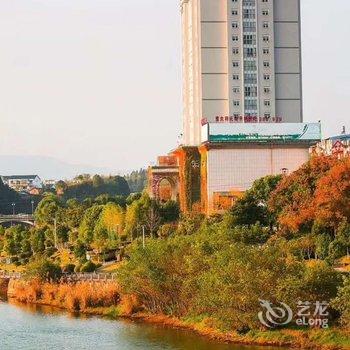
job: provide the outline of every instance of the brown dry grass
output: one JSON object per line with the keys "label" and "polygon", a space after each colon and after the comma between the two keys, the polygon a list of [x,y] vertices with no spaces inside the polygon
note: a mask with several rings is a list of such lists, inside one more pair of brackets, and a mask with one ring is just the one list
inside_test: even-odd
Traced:
{"label": "brown dry grass", "polygon": [[20,302],[29,303],[33,303],[56,306],[74,311],[83,311],[90,308],[107,307],[118,305],[120,298],[119,288],[117,284],[113,283],[106,283],[80,282],[73,284],[62,284],[41,283],[37,280],[32,280],[30,281],[14,281],[11,287],[11,296]]}

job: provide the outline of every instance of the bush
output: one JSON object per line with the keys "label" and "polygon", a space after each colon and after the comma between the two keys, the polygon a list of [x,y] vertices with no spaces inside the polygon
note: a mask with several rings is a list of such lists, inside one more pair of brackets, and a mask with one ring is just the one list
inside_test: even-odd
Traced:
{"label": "bush", "polygon": [[332,305],[336,310],[340,312],[341,316],[340,321],[341,319],[341,324],[346,327],[350,327],[350,277],[344,277],[344,282],[342,286],[338,289],[338,293],[336,298],[332,300]]}
{"label": "bush", "polygon": [[67,264],[67,265],[63,267],[63,272],[68,273],[73,273],[75,271],[75,267],[77,267],[73,264]]}
{"label": "bush", "polygon": [[98,266],[91,261],[87,261],[86,263],[81,266],[80,270],[81,271],[79,272],[88,273],[96,271],[97,267]]}
{"label": "bush", "polygon": [[58,265],[53,263],[53,262],[46,258],[41,257],[27,265],[26,276],[28,278],[37,278],[41,280],[42,281],[48,281],[52,280],[56,281],[61,277],[62,273],[61,269]]}
{"label": "bush", "polygon": [[157,235],[161,238],[166,238],[171,236],[175,233],[176,229],[176,226],[172,224],[163,224],[158,230]]}

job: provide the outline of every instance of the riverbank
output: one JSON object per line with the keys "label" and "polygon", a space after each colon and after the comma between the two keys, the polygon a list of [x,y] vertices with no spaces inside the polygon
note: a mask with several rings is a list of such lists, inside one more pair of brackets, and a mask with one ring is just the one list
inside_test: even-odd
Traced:
{"label": "riverbank", "polygon": [[126,318],[139,322],[143,322],[161,325],[167,327],[189,330],[205,337],[223,342],[246,345],[289,347],[304,349],[335,350],[341,350],[350,349],[350,331],[335,328],[327,330],[311,329],[306,330],[294,329],[285,329],[269,331],[250,331],[243,335],[233,332],[222,332],[212,327],[210,318],[180,319],[163,315],[154,315],[143,312],[135,297],[121,295],[118,285],[114,283],[79,282],[72,284],[64,284],[42,283],[37,280],[28,281],[14,280],[9,283],[8,296],[22,303],[51,306],[85,314],[106,317],[113,319]]}

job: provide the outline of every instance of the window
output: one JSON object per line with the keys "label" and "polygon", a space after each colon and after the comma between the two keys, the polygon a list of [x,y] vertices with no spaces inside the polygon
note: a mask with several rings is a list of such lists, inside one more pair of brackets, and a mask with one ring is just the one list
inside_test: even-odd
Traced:
{"label": "window", "polygon": [[232,0],[233,3],[237,3],[239,1],[237,0]]}
{"label": "window", "polygon": [[268,0],[262,0],[262,3],[268,3]]}
{"label": "window", "polygon": [[255,19],[255,9],[244,9],[243,12],[243,18],[248,19]]}
{"label": "window", "polygon": [[268,74],[264,74],[264,77],[263,75],[264,80],[268,80],[266,81],[270,80],[270,75]]}
{"label": "window", "polygon": [[263,54],[269,54],[269,48],[263,48]]}
{"label": "window", "polygon": [[264,103],[265,106],[269,107],[271,103],[270,104],[270,100],[265,100]]}
{"label": "window", "polygon": [[263,22],[263,28],[269,28],[269,22]]}
{"label": "window", "polygon": [[263,10],[262,13],[262,15],[267,16],[269,15],[269,10]]}
{"label": "window", "polygon": [[269,68],[270,66],[270,62],[269,61],[265,61],[264,60],[263,65],[265,68]]}
{"label": "window", "polygon": [[238,10],[232,10],[232,15],[238,15]]}
{"label": "window", "polygon": [[245,89],[245,97],[257,97],[257,87],[255,86],[246,86]]}
{"label": "window", "polygon": [[239,36],[233,35],[232,38],[233,41],[238,41],[239,38],[237,37]]}
{"label": "window", "polygon": [[247,73],[245,74],[244,75],[244,79],[245,83],[250,84],[256,84],[257,82],[257,74],[255,73]]}
{"label": "window", "polygon": [[256,48],[244,48],[244,57],[256,57]]}
{"label": "window", "polygon": [[246,32],[256,32],[256,23],[254,22],[243,22],[243,31]]}
{"label": "window", "polygon": [[268,43],[269,41],[269,36],[268,35],[264,35],[263,37],[263,41],[264,43]]}
{"label": "window", "polygon": [[233,103],[234,106],[239,106],[240,105],[240,101],[238,100],[234,100]]}
{"label": "window", "polygon": [[284,175],[288,175],[289,173],[289,172],[288,168],[282,168],[281,170],[281,174]]}
{"label": "window", "polygon": [[269,94],[271,90],[270,87],[264,87],[264,92],[265,94]]}
{"label": "window", "polygon": [[233,54],[239,54],[239,49],[237,48],[233,48],[232,51]]}
{"label": "window", "polygon": [[244,61],[244,70],[246,71],[250,70],[255,71],[257,69],[256,65],[256,61]]}
{"label": "window", "polygon": [[248,45],[255,45],[256,43],[256,36],[251,34],[247,35],[244,35],[243,40],[243,44]]}
{"label": "window", "polygon": [[232,22],[232,28],[238,28],[238,22]]}
{"label": "window", "polygon": [[249,100],[245,100],[245,109],[249,110],[253,110],[257,109],[257,101],[256,99],[253,99]]}
{"label": "window", "polygon": [[233,93],[240,93],[240,88],[238,87],[233,87]]}
{"label": "window", "polygon": [[233,76],[233,80],[239,80],[239,75],[235,74]]}
{"label": "window", "polygon": [[235,61],[233,62],[232,63],[233,67],[239,67],[239,62]]}
{"label": "window", "polygon": [[264,113],[264,117],[267,119],[270,119],[271,118],[271,114],[269,113]]}

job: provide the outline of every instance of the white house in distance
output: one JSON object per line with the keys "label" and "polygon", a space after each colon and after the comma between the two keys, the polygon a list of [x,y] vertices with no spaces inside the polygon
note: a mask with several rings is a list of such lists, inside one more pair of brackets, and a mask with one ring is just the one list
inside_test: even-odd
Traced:
{"label": "white house in distance", "polygon": [[43,183],[39,176],[37,175],[13,175],[9,176],[1,176],[3,183],[12,189],[18,192],[26,192],[30,193],[33,189],[36,190],[41,190],[43,187]]}

